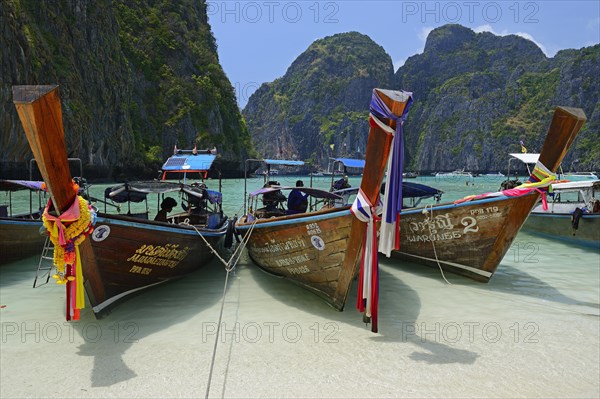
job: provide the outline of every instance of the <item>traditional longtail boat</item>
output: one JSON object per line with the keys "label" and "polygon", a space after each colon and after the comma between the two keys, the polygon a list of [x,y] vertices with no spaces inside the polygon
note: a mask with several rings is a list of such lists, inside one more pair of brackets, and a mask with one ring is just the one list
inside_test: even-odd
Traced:
{"label": "traditional longtail boat", "polygon": [[[33,180],[33,173],[35,165],[35,159],[31,159],[29,167],[29,180],[0,180],[0,193],[4,194],[0,201],[0,264],[40,254],[43,248],[47,235],[43,234],[42,223],[42,214],[48,197],[42,182]],[[80,158],[68,158],[68,161],[76,162],[79,167],[80,176],[82,176],[82,164]],[[26,191],[28,198],[23,198]]]}
{"label": "traditional longtail boat", "polygon": [[577,181],[552,184],[553,191],[552,196],[548,202],[548,206],[545,210],[542,203],[535,206],[524,225],[523,230],[539,235],[557,239],[567,242],[592,248],[600,251],[600,180],[593,181]]}
{"label": "traditional longtail boat", "polygon": [[[0,192],[6,193],[4,199],[0,201],[0,264],[39,254],[43,247],[46,237],[39,233],[42,226],[41,218],[43,206],[46,202],[41,181],[19,180],[0,180]],[[16,211],[13,201],[13,194],[17,192],[24,192],[27,191],[29,196],[29,209],[25,211]]]}
{"label": "traditional longtail boat", "polygon": [[[337,310],[343,310],[351,283],[356,274],[366,229],[364,221],[354,217],[350,206],[328,207],[295,215],[275,214],[271,215],[266,207],[261,209],[252,209],[238,220],[236,227],[243,234],[249,234],[247,245],[249,255],[260,268],[274,275],[288,279],[317,294]],[[370,129],[366,152],[366,161],[359,196],[371,204],[377,204],[380,186],[382,182],[393,135],[397,126],[403,124],[397,119],[406,115],[412,100],[411,93],[378,89],[374,89],[369,121]],[[388,108],[388,113],[374,113],[374,108]],[[373,330],[376,331],[376,309],[373,318]],[[370,281],[377,282],[376,276]]]}
{"label": "traditional longtail boat", "polygon": [[[120,300],[133,293],[186,275],[204,265],[214,256],[213,250],[225,236],[229,222],[220,209],[220,199],[216,211],[205,207],[209,194],[204,187],[192,187],[178,183],[156,182],[144,184],[129,183],[110,189],[107,199],[144,197],[152,192],[163,197],[165,193],[189,194],[193,196],[184,212],[171,216],[168,222],[147,220],[148,212],[121,214],[97,212],[95,227],[88,238],[79,243],[80,262],[76,263],[82,269],[83,279],[79,273],[71,272],[73,262],[61,259],[60,254],[72,250],[72,241],[55,246],[55,263],[58,270],[58,282],[67,280],[67,319],[76,318],[77,312],[84,304],[80,303],[82,294],[77,291],[77,306],[73,306],[72,277],[77,285],[85,280],[85,290],[94,313],[98,317],[103,315]],[[62,217],[67,214],[77,199],[67,162],[58,86],[13,86],[13,99],[30,145],[51,197],[45,216],[50,219]],[[68,230],[80,221],[62,220],[66,226],[65,235],[67,242],[71,235]],[[63,276],[60,272],[60,263],[67,265]],[[89,230],[78,236],[77,241],[87,234]],[[86,213],[82,206],[82,214]]]}
{"label": "traditional longtail boat", "polygon": [[577,108],[558,107],[555,112],[544,145],[528,183],[506,190],[474,196],[452,203],[439,204],[417,208],[403,209],[395,228],[397,232],[399,226],[399,241],[386,249],[385,254],[414,262],[436,267],[484,282],[489,281],[517,234],[540,197],[545,201],[547,187],[557,178],[554,174],[581,127],[586,120],[584,112]]}

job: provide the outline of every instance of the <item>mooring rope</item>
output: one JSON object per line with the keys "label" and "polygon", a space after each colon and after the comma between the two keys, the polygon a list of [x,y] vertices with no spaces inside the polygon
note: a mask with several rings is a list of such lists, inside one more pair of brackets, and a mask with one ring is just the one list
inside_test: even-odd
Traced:
{"label": "mooring rope", "polygon": [[[230,272],[234,270],[241,256],[243,248],[245,247],[253,231],[257,221],[257,219],[255,219],[247,233],[242,240],[239,246],[237,246],[229,260],[229,262],[225,262],[221,257],[217,255],[220,260],[224,263],[226,274],[221,302],[221,305],[218,320],[215,340],[209,372],[205,397],[208,399],[209,395],[217,349],[224,306]],[[202,237],[208,247],[214,252],[214,250],[195,226],[191,225],[201,237]],[[188,222],[187,218],[185,222]]]}
{"label": "mooring rope", "polygon": [[[452,285],[446,278],[438,258],[434,240],[429,240],[431,241],[434,254],[438,267],[442,276],[444,280],[448,285]],[[426,215],[425,221],[432,220],[433,222],[433,205],[431,204],[429,205],[425,205],[424,209],[423,209],[422,213]],[[430,208],[431,218],[429,217],[427,209],[428,207]]]}

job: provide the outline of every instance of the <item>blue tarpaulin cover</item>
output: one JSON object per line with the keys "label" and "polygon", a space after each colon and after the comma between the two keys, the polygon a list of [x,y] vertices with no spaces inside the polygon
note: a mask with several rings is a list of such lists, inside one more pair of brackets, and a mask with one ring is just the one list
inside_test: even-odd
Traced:
{"label": "blue tarpaulin cover", "polygon": [[354,168],[359,168],[363,169],[365,166],[365,160],[361,159],[341,158],[335,158],[335,161],[337,161],[341,162],[344,166]]}
{"label": "blue tarpaulin cover", "polygon": [[285,160],[264,159],[263,161],[267,164],[270,165],[278,165],[297,166],[301,166],[305,164],[303,161]]}
{"label": "blue tarpaulin cover", "polygon": [[14,180],[0,180],[0,191],[16,191],[24,189],[37,190],[42,190],[41,186],[43,182],[41,181]]}

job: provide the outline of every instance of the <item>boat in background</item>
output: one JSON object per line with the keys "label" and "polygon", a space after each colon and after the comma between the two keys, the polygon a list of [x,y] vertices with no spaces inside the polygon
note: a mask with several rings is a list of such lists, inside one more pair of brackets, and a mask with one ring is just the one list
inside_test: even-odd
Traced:
{"label": "boat in background", "polygon": [[505,175],[500,172],[496,172],[498,173],[487,173],[481,176],[487,177],[498,178],[502,178],[506,177]]}
{"label": "boat in background", "polygon": [[[472,196],[452,203],[430,205],[402,210],[399,224],[400,242],[391,252],[392,256],[406,260],[431,266],[466,276],[479,281],[486,282],[490,279],[539,198],[538,190],[550,184],[555,178],[554,174],[581,127],[586,119],[584,112],[577,108],[558,107],[555,111],[541,154],[535,160],[536,166],[531,173],[529,185],[522,185],[514,189]],[[531,158],[533,154],[517,154]]]}
{"label": "boat in background", "polygon": [[435,173],[435,177],[438,178],[452,177],[463,178],[461,177],[473,178],[473,174],[469,172],[465,172],[463,168],[462,170],[457,170],[450,172],[439,172]]}
{"label": "boat in background", "polygon": [[[245,214],[237,221],[236,228],[242,235],[249,235],[247,245],[249,255],[256,265],[270,274],[287,279],[318,295],[337,310],[343,310],[353,278],[357,273],[366,228],[366,224],[352,215],[350,205],[335,207],[329,205],[316,209],[309,209],[304,213],[288,215],[279,210],[272,214],[267,201],[261,209],[246,207]],[[377,204],[380,187],[384,174],[396,124],[396,120],[387,119],[376,116],[372,112],[370,116],[370,127],[361,188],[361,192],[372,204]],[[373,101],[383,102],[398,118],[407,112],[412,99],[411,94],[406,92],[374,89]],[[328,195],[335,199],[339,197],[333,193],[321,192],[323,196]],[[277,191],[277,187],[271,187],[268,191]]]}
{"label": "boat in background", "polygon": [[[0,264],[36,255],[41,254],[47,237],[42,224],[42,214],[48,198],[42,181],[33,180],[35,165],[35,159],[31,159],[29,163],[29,180],[0,180],[0,193],[5,193],[0,201]],[[68,158],[69,166],[72,162],[77,164],[80,177],[74,178],[80,182],[86,180],[82,178],[83,172],[82,160],[78,158]],[[14,204],[13,195],[22,196],[26,191],[28,195],[27,201],[28,208]],[[20,198],[21,204],[24,199]]]}
{"label": "boat in background", "polygon": [[570,181],[592,181],[599,180],[598,175],[594,172],[566,172],[568,173],[563,173],[559,175],[559,179],[563,180],[562,179]]}
{"label": "boat in background", "polygon": [[208,178],[208,174],[217,156],[217,152],[216,148],[203,150],[197,150],[196,146],[191,150],[187,150],[179,149],[175,146],[173,155],[168,158],[161,168],[160,176],[160,180],[166,180],[173,177],[174,173],[179,181],[186,183],[188,175],[192,176],[197,173],[199,179],[204,180]]}
{"label": "boat in background", "polygon": [[336,174],[339,176],[362,176],[363,170],[365,166],[365,159],[347,158],[340,158],[342,157],[334,158],[330,158],[331,171],[328,175],[332,175],[332,183],[335,178]]}
{"label": "boat in background", "polygon": [[[86,293],[95,315],[100,317],[119,301],[136,292],[186,275],[204,265],[214,257],[214,249],[225,236],[230,222],[220,209],[220,201],[215,209],[201,207],[210,201],[209,193],[202,187],[194,187],[184,184],[155,181],[150,188],[148,184],[127,183],[111,189],[108,198],[126,197],[127,201],[154,193],[163,197],[168,193],[184,196],[194,205],[171,217],[172,223],[149,220],[147,212],[124,214],[112,213],[107,210],[97,213],[95,227],[89,237],[79,244],[83,278],[72,270],[71,263],[66,262],[64,278],[59,272],[60,279],[67,287],[67,319],[77,318],[80,301],[79,285],[84,282]],[[13,86],[13,99],[30,145],[52,200],[47,206],[50,217],[61,217],[78,202],[83,216],[85,200],[77,196],[68,165],[64,136],[61,105],[57,85],[40,86]],[[90,227],[76,236],[78,240],[90,232]],[[68,233],[70,226],[81,223],[79,219],[72,224],[64,221]],[[77,306],[73,305],[73,292],[77,292]],[[64,251],[73,250],[69,240]],[[95,217],[88,214],[91,223]]]}
{"label": "boat in background", "polygon": [[545,211],[542,204],[538,204],[532,211],[523,227],[524,230],[547,237],[555,238],[579,245],[587,246],[600,251],[600,180],[594,181],[579,181],[552,184],[553,193],[548,202],[548,207]]}
{"label": "boat in background", "polygon": [[[42,213],[47,199],[42,187],[43,182],[27,180],[0,180],[0,192],[4,193],[0,202],[0,264],[5,263],[35,255],[40,254],[43,248],[46,236],[40,232],[42,225]],[[29,209],[24,212],[16,212],[13,200],[13,195],[18,192],[24,193],[28,192]]]}

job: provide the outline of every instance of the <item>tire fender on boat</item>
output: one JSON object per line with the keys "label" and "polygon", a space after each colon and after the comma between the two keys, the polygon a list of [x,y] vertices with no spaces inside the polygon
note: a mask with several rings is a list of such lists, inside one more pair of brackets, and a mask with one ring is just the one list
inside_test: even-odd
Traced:
{"label": "tire fender on boat", "polygon": [[227,248],[231,248],[233,243],[233,237],[235,236],[236,240],[238,243],[240,242],[237,231],[236,232],[235,225],[238,217],[234,217],[229,223],[225,236],[224,247]]}

